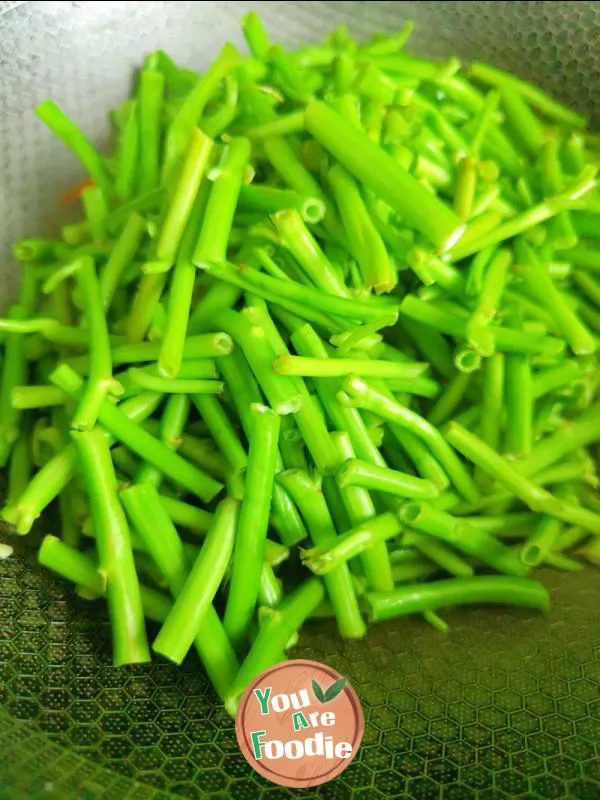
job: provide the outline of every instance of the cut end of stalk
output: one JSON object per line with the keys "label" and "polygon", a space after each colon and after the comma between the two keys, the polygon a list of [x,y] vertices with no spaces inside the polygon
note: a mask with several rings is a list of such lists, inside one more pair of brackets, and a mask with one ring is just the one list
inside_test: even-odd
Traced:
{"label": "cut end of stalk", "polygon": [[364,612],[369,623],[374,623],[380,621],[380,618],[377,612],[377,605],[375,597],[372,596],[373,593],[368,592],[361,597],[361,607]]}
{"label": "cut end of stalk", "polygon": [[465,349],[458,352],[455,357],[455,366],[462,372],[467,373],[471,373],[480,369],[482,360],[480,354],[474,350],[469,349]]}
{"label": "cut end of stalk", "polygon": [[233,350],[234,346],[233,339],[228,334],[224,333],[216,333],[213,338],[213,343],[218,351],[219,355],[229,355]]}
{"label": "cut end of stalk", "polygon": [[443,620],[435,611],[428,610],[423,613],[424,619],[438,631],[445,634],[449,631],[449,627],[448,623]]}
{"label": "cut end of stalk", "polygon": [[398,515],[400,519],[408,525],[414,524],[418,519],[422,512],[422,506],[418,503],[404,503],[398,510]]}
{"label": "cut end of stalk", "polygon": [[350,459],[341,464],[341,465],[337,471],[336,477],[339,488],[343,488],[352,484],[353,477],[356,470],[356,459]]}
{"label": "cut end of stalk", "polygon": [[227,712],[231,718],[235,718],[241,697],[244,692],[240,691],[226,697],[224,701],[224,705]]}
{"label": "cut end of stalk", "polygon": [[349,408],[356,408],[359,404],[356,399],[350,396],[347,392],[341,390],[336,393],[336,398],[340,404]]}
{"label": "cut end of stalk", "polygon": [[280,415],[277,411],[263,404],[259,403],[251,403],[251,410],[253,414],[268,416],[274,418]]}
{"label": "cut end of stalk", "polygon": [[12,555],[14,551],[13,547],[9,545],[4,543],[0,543],[0,561],[8,559]]}
{"label": "cut end of stalk", "polygon": [[534,567],[540,565],[542,558],[542,553],[540,547],[536,545],[526,545],[521,552],[521,560],[527,567]]}
{"label": "cut end of stalk", "polygon": [[342,391],[353,400],[359,400],[365,396],[368,393],[369,389],[367,382],[359,376],[352,374],[345,379],[342,386]]}
{"label": "cut end of stalk", "polygon": [[380,283],[374,283],[372,288],[374,289],[377,295],[386,294],[390,293],[395,287],[397,285],[396,282],[390,281],[385,281]]}
{"label": "cut end of stalk", "polygon": [[171,662],[179,666],[182,662],[186,654],[172,653],[170,648],[163,647],[160,641],[160,631],[157,637],[152,644],[152,648],[153,652],[167,659]]}
{"label": "cut end of stalk", "polygon": [[[181,362],[176,363],[170,359],[164,359],[159,356],[158,365],[158,373],[161,378],[170,379],[178,378],[181,367]],[[130,375],[130,376],[135,383],[135,377]],[[131,374],[131,367],[127,372]]]}
{"label": "cut end of stalk", "polygon": [[289,355],[281,355],[274,359],[272,366],[273,370],[278,374],[282,375],[286,375],[290,374],[290,369],[293,362]]}
{"label": "cut end of stalk", "polygon": [[284,401],[278,402],[275,406],[274,411],[281,416],[285,416],[296,413],[302,409],[303,401],[301,394],[292,394]]}
{"label": "cut end of stalk", "polygon": [[300,213],[303,221],[309,224],[315,224],[323,220],[326,215],[326,207],[324,202],[318,198],[311,197],[304,200],[300,209]]}

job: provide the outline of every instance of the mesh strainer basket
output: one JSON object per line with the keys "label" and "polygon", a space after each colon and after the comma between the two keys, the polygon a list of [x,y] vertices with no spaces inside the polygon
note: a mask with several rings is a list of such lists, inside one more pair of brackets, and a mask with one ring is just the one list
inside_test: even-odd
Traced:
{"label": "mesh strainer basket", "polygon": [[[592,569],[573,576],[541,571],[539,577],[551,591],[553,611],[545,618],[518,610],[461,610],[446,615],[452,631],[446,638],[416,618],[375,626],[365,643],[343,642],[322,622],[307,627],[297,656],[327,662],[348,677],[358,692],[365,710],[366,732],[357,759],[341,777],[315,791],[302,790],[303,798],[411,798],[415,800],[518,798],[598,800],[600,793],[600,578]],[[161,46],[181,62],[200,68],[215,56],[226,37],[241,45],[238,18],[251,7],[261,12],[274,38],[290,45],[316,40],[342,21],[360,38],[414,18],[418,24],[411,48],[426,55],[484,59],[537,82],[573,106],[594,114],[597,92],[600,4],[592,2],[264,2],[4,2],[0,3],[0,91],[2,252],[0,298],[9,296],[16,278],[8,257],[8,244],[20,237],[54,227],[55,196],[78,180],[77,164],[33,116],[32,109],[42,98],[52,97],[100,141],[107,135],[105,112],[126,94],[133,69],[147,52]],[[35,565],[39,531],[17,545],[15,555],[0,566],[0,797],[69,800],[184,798],[277,798],[300,794],[274,787],[252,772],[239,752],[232,724],[192,657],[179,669],[165,663],[116,669],[111,666],[109,628],[103,607],[76,599],[69,587]]]}

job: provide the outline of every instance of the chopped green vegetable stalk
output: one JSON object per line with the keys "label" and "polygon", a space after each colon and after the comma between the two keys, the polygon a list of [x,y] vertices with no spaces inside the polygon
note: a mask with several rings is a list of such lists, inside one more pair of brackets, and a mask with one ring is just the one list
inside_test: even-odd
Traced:
{"label": "chopped green vegetable stalk", "polygon": [[[2,519],[14,525],[18,534],[25,534],[29,533],[35,521],[45,509],[64,489],[72,479],[78,467],[77,458],[74,445],[70,444],[48,461],[36,474],[21,495],[2,510]],[[144,393],[124,402],[121,406],[122,413],[130,420],[140,422],[155,411],[161,400],[161,396],[153,393]]]}
{"label": "chopped green vegetable stalk", "polygon": [[[179,664],[193,644],[217,693],[232,715],[249,680],[284,657],[309,617],[334,617],[343,638],[363,638],[365,610],[373,621],[417,613],[440,632],[448,629],[436,610],[453,605],[494,602],[545,610],[547,591],[523,577],[535,565],[573,571],[600,560],[600,508],[596,460],[600,431],[598,344],[600,340],[600,208],[597,173],[600,142],[583,117],[526,81],[482,63],[464,69],[456,57],[440,63],[403,52],[412,24],[359,46],[342,25],[321,43],[291,52],[272,42],[256,12],[241,21],[249,58],[228,43],[203,75],[177,65],[160,49],[144,58],[132,96],[112,112],[115,149],[102,155],[52,100],[40,104],[37,114],[82,161],[86,179],[58,199],[81,213],[60,230],[61,239],[31,236],[12,248],[24,271],[18,302],[0,322],[0,466],[4,466],[8,500],[1,518],[24,535],[54,499],[62,541],[46,537],[39,561],[76,584],[78,593],[90,599],[107,595],[116,664],[148,660],[143,616],[162,624],[154,649]],[[139,575],[170,591],[175,602],[139,583]]]}
{"label": "chopped green vegetable stalk", "polygon": [[140,246],[146,231],[145,221],[143,217],[134,211],[129,218],[113,248],[100,274],[99,279],[103,307],[106,313],[111,305],[116,291],[121,283],[125,271],[133,260]]}
{"label": "chopped green vegetable stalk", "polygon": [[102,297],[94,263],[91,258],[83,258],[76,274],[78,287],[87,325],[89,341],[89,374],[84,392],[72,421],[72,427],[77,430],[91,429],[96,423],[100,408],[108,394],[122,394],[122,387],[113,377],[110,344],[106,321],[102,307]]}
{"label": "chopped green vegetable stalk", "polygon": [[315,577],[306,581],[292,593],[284,599],[276,611],[260,629],[248,655],[243,662],[225,701],[226,710],[234,717],[241,696],[247,685],[258,675],[274,663],[278,662],[288,642],[324,598],[324,590],[322,582]]}
{"label": "chopped green vegetable stalk", "polygon": [[124,204],[132,200],[136,187],[140,148],[139,122],[137,100],[128,102],[125,114],[125,118],[118,132],[116,156],[115,194],[118,200]]}
{"label": "chopped green vegetable stalk", "polygon": [[[8,333],[3,343],[3,361],[1,367],[0,402],[0,466],[6,466],[13,446],[19,435],[21,416],[21,412],[12,402],[12,394],[15,388],[23,384],[27,375],[27,367],[24,350],[24,342],[20,333],[17,331]],[[14,305],[9,312],[9,323],[14,320],[17,324],[23,320],[24,313],[22,308]]]}
{"label": "chopped green vegetable stalk", "polygon": [[[181,442],[181,438],[187,422],[190,408],[190,399],[185,395],[174,395],[168,399],[165,405],[160,426],[160,438],[169,449],[176,450]],[[163,476],[159,469],[148,464],[143,464],[135,474],[136,483],[149,483],[158,488],[162,482]]]}
{"label": "chopped green vegetable stalk", "polygon": [[[159,469],[176,483],[180,484],[206,502],[210,501],[221,490],[221,484],[202,472],[143,429],[133,424],[121,410],[111,404],[105,399],[99,409],[98,422],[117,439],[121,441],[134,452]],[[50,376],[53,382],[74,398],[82,395],[80,379],[64,364]]]}
{"label": "chopped green vegetable stalk", "polygon": [[51,100],[45,100],[36,107],[36,115],[75,153],[96,185],[101,188],[107,197],[112,197],[112,182],[103,159],[86,136],[68,116]]}
{"label": "chopped green vegetable stalk", "polygon": [[174,189],[156,245],[156,260],[166,263],[168,269],[173,264],[203,178],[206,171],[213,148],[213,141],[198,129],[193,129],[189,148],[178,179]]}
{"label": "chopped green vegetable stalk", "polygon": [[350,405],[355,404],[399,425],[415,435],[426,443],[447,473],[450,479],[467,500],[476,503],[478,491],[471,477],[460,460],[441,435],[431,424],[414,412],[390,400],[356,376],[350,376],[343,382],[344,392],[339,401]]}
{"label": "chopped green vegetable stalk", "polygon": [[106,582],[108,602],[113,634],[113,660],[116,665],[146,662],[151,660],[146,638],[139,584],[136,572],[128,525],[117,495],[117,485],[108,442],[100,430],[86,432],[73,432],[72,435],[81,464],[84,482],[91,506],[99,558],[99,570]]}
{"label": "chopped green vegetable stalk", "polygon": [[139,149],[138,192],[143,193],[153,190],[159,182],[161,135],[161,128],[165,86],[165,79],[162,73],[157,70],[146,67],[140,71],[138,94],[139,136],[142,145]]}
{"label": "chopped green vegetable stalk", "polygon": [[424,503],[411,503],[402,505],[399,511],[400,520],[407,526],[425,534],[432,536],[505,574],[518,576],[526,573],[526,569],[521,563],[517,555],[507,547],[485,531],[471,526],[455,517]]}
{"label": "chopped green vegetable stalk", "polygon": [[[278,474],[277,479],[290,493],[297,504],[306,522],[312,541],[316,547],[328,546],[336,541],[336,532],[323,495],[307,474],[297,469]],[[367,631],[361,615],[355,591],[348,568],[345,564],[341,564],[325,578],[326,589],[335,611],[340,635],[346,638],[362,638]]]}
{"label": "chopped green vegetable stalk", "polygon": [[376,622],[416,613],[421,613],[449,606],[486,603],[522,606],[544,611],[549,609],[549,596],[547,590],[538,582],[526,578],[495,576],[479,576],[471,578],[456,578],[417,586],[413,585],[396,589],[392,592],[384,594],[370,593],[366,595],[370,620]]}
{"label": "chopped green vegetable stalk", "polygon": [[212,170],[213,175],[208,175],[213,181],[201,230],[192,258],[193,263],[198,265],[206,260],[224,260],[227,256],[227,248],[239,195],[247,165],[250,158],[251,148],[250,142],[245,138],[235,138],[228,143],[222,161]]}
{"label": "chopped green vegetable stalk", "polygon": [[[185,588],[189,570],[187,557],[178,534],[169,517],[165,498],[159,496],[154,488],[145,484],[139,484],[121,492],[120,497],[148,552],[153,559],[174,596],[179,599]],[[198,632],[194,640],[195,647],[219,696],[223,697],[231,685],[239,666],[234,652],[212,603],[208,601],[204,608],[204,616],[198,627]],[[231,523],[235,521],[237,504],[230,499],[224,502],[219,526],[212,517],[207,530],[212,531],[218,529],[221,535],[231,535]],[[202,553],[210,554],[210,544],[207,549],[203,547],[196,559],[194,570],[202,557]],[[159,621],[165,624],[174,612],[175,605]],[[212,541],[213,550],[216,544]]]}
{"label": "chopped green vegetable stalk", "polygon": [[280,419],[272,410],[263,405],[253,404],[250,411],[251,421],[245,489],[233,556],[229,590],[224,619],[225,628],[231,641],[239,649],[248,633],[250,623],[257,604],[271,501],[280,426]]}
{"label": "chopped green vegetable stalk", "polygon": [[343,464],[339,471],[337,476],[340,487],[351,486],[357,486],[406,498],[411,498],[425,500],[435,500],[440,492],[432,482],[395,470],[370,464],[356,459],[350,459]]}
{"label": "chopped green vegetable stalk", "polygon": [[170,583],[182,587],[177,591],[174,605],[157,636],[153,644],[154,651],[180,664],[197,636],[201,633],[205,636],[210,634],[210,626],[206,625],[207,613],[212,607],[212,602],[227,569],[233,548],[238,510],[238,502],[229,497],[220,503],[215,512],[210,529],[188,576],[182,586],[176,576]]}
{"label": "chopped green vegetable stalk", "polygon": [[429,239],[442,252],[449,250],[460,238],[464,229],[459,219],[441,202],[434,197],[394,160],[359,130],[346,124],[342,116],[322,102],[315,101],[307,106],[305,123],[308,131],[335,156],[346,169],[364,183]]}
{"label": "chopped green vegetable stalk", "polygon": [[588,526],[591,531],[600,532],[600,515],[590,511],[575,503],[561,500],[525,478],[510,466],[506,460],[494,452],[477,437],[454,422],[447,425],[446,438],[462,454],[521,499],[532,510],[552,516],[569,523]]}
{"label": "chopped green vegetable stalk", "polygon": [[[357,555],[365,556],[373,551],[375,546],[401,533],[403,527],[396,515],[388,512],[381,515],[366,518],[360,523],[340,536],[330,544],[301,551],[303,563],[317,575],[327,574],[340,565]],[[389,591],[393,586],[391,571],[389,576],[391,585],[386,588],[381,588],[377,591]]]}

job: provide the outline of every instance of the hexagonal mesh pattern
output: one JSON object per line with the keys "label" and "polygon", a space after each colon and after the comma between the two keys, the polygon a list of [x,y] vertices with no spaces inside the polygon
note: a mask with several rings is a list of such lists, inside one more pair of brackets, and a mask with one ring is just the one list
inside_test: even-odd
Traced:
{"label": "hexagonal mesh pattern", "polygon": [[[366,643],[341,642],[326,625],[314,624],[303,637],[298,656],[324,660],[349,677],[363,702],[368,727],[357,759],[340,778],[303,798],[361,799],[403,797],[416,800],[521,798],[595,800],[600,796],[600,580],[591,570],[576,575],[541,574],[553,597],[553,610],[547,619],[514,610],[460,610],[447,615],[452,631],[444,637],[417,619],[376,626]],[[396,27],[407,17],[419,22],[412,49],[429,54],[483,58],[535,80],[578,107],[593,111],[597,84],[600,5],[592,2],[244,3],[246,2],[0,2],[0,108],[3,244],[51,225],[55,197],[79,177],[73,160],[33,118],[31,109],[42,97],[53,96],[100,141],[105,133],[105,110],[126,94],[132,69],[146,51],[162,46],[184,63],[202,66],[227,36],[239,42],[238,17],[250,7],[259,8],[275,37],[290,45],[317,39],[341,21],[365,37],[378,28]],[[233,728],[192,658],[178,670],[164,663],[125,669],[112,669],[107,621],[103,607],[76,599],[68,587],[34,565],[35,541],[20,542],[15,556],[0,564],[0,700],[7,711],[0,711],[0,798],[8,800],[159,800],[166,797],[255,799],[293,796],[254,775],[238,751]],[[1,258],[0,297],[15,285],[9,258]]]}
{"label": "hexagonal mesh pattern", "polygon": [[[375,627],[366,643],[333,640],[327,624],[313,624],[303,637],[298,656],[325,661],[350,679],[365,706],[366,732],[355,763],[334,782],[302,797],[336,800],[405,797],[416,800],[518,798],[598,800],[600,783],[600,638],[596,612],[600,606],[600,580],[591,569],[582,575],[541,572],[540,577],[552,592],[553,610],[546,619],[516,610],[461,610],[445,614],[452,631],[446,636],[433,631],[417,618]],[[5,633],[0,650],[0,690],[11,718],[0,718],[0,797],[93,800],[97,798],[163,798],[162,788],[186,798],[229,798],[249,800],[295,796],[270,785],[251,771],[238,749],[232,724],[191,657],[179,669],[164,663],[120,669],[111,667],[109,631],[103,606],[78,600],[67,586],[33,565],[34,546],[29,544],[0,566],[0,612]],[[41,733],[31,733],[14,720],[30,722],[67,748],[56,748]],[[107,767],[138,782],[124,782],[103,768]],[[25,782],[20,796],[17,780]],[[2,795],[2,775],[8,786]]]}

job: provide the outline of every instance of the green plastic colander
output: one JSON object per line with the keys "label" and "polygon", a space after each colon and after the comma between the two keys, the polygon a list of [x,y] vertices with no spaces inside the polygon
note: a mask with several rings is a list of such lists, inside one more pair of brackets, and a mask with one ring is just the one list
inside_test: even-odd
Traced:
{"label": "green plastic colander", "polygon": [[[343,642],[324,622],[306,626],[296,656],[326,662],[349,678],[363,702],[366,722],[365,738],[355,761],[339,778],[317,790],[289,791],[267,783],[250,769],[238,748],[233,725],[192,656],[179,669],[165,663],[113,669],[105,607],[77,599],[71,588],[35,564],[40,534],[52,529],[52,519],[45,519],[34,534],[13,543],[16,552],[0,566],[0,800],[152,800],[165,797],[258,799],[290,797],[365,800],[399,797],[413,800],[600,799],[600,574],[591,568],[576,574],[538,573],[552,595],[552,611],[545,617],[514,609],[461,609],[445,615],[452,629],[445,637],[416,617],[373,627],[364,642]],[[32,114],[38,101],[51,96],[100,141],[107,135],[106,111],[127,94],[133,70],[145,53],[161,46],[183,64],[202,68],[228,37],[241,46],[238,18],[252,7],[260,12],[274,38],[290,45],[313,41],[344,21],[357,37],[399,27],[407,18],[418,23],[410,48],[426,55],[484,59],[535,81],[575,107],[593,114],[597,107],[600,39],[600,2],[114,2],[0,2],[0,217],[1,223],[0,298],[9,298],[17,279],[8,254],[10,241],[57,226],[55,197],[78,180],[77,164]]]}

